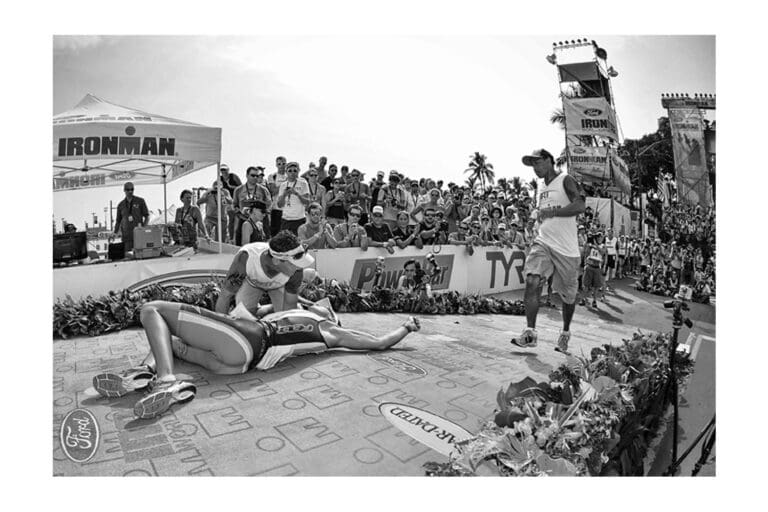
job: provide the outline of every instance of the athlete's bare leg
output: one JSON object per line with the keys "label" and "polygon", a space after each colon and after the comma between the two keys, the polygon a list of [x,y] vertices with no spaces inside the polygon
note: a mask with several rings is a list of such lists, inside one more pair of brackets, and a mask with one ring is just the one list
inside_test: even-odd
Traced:
{"label": "athlete's bare leg", "polygon": [[169,324],[160,312],[164,309],[166,303],[158,302],[150,302],[141,307],[140,319],[146,333],[150,347],[152,359],[154,359],[154,368],[157,374],[158,380],[167,380],[174,378],[173,371],[173,354],[171,341],[173,333]]}
{"label": "athlete's bare leg", "polygon": [[365,332],[340,327],[326,322],[321,325],[324,340],[328,348],[347,348],[357,350],[385,350],[392,347],[404,339],[409,333],[418,331],[420,328],[420,324],[417,318],[411,316],[406,323],[387,334],[377,337]]}
{"label": "athlete's bare leg", "polygon": [[542,281],[540,276],[536,274],[528,274],[526,277],[526,286],[524,296],[525,311],[526,311],[527,326],[533,329],[536,325],[536,320],[539,307],[539,303],[542,290]]}

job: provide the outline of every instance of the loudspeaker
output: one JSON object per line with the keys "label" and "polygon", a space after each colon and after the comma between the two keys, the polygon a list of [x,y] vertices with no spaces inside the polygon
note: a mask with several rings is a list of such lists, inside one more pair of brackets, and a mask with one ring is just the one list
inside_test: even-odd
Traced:
{"label": "loudspeaker", "polygon": [[122,241],[118,243],[110,243],[108,247],[108,260],[120,260],[125,258],[125,245]]}

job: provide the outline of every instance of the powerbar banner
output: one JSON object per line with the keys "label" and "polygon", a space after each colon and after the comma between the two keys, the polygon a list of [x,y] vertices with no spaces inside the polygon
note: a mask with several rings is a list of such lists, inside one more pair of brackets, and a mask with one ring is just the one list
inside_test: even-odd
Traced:
{"label": "powerbar banner", "polygon": [[[376,278],[376,266],[377,260],[373,258],[355,259],[349,283],[354,288],[370,291]],[[454,254],[439,254],[434,256],[438,268],[429,282],[433,290],[439,290],[448,289],[454,262]],[[404,273],[403,264],[412,257],[393,257],[389,256],[384,259],[385,264],[383,272],[379,277],[379,286],[386,288],[396,288],[399,279]],[[430,265],[425,256],[413,258],[419,261],[422,269],[427,269]]]}
{"label": "powerbar banner", "polygon": [[671,128],[678,195],[678,200],[692,204],[699,204],[706,208],[709,204],[709,182],[705,151],[704,139],[703,122],[699,108],[690,107],[688,108],[672,108],[668,110]]}
{"label": "powerbar banner", "polygon": [[571,135],[582,135],[606,137],[614,140],[618,140],[615,114],[610,104],[603,98],[564,98],[563,103],[566,122],[566,134]]}

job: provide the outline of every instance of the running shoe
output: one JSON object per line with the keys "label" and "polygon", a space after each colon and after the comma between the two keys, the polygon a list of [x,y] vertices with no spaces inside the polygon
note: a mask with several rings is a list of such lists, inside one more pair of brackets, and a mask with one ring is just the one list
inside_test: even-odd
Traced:
{"label": "running shoe", "polygon": [[566,354],[569,354],[568,349],[568,345],[571,335],[570,331],[561,331],[557,341],[557,345],[555,348],[556,351]]}
{"label": "running shoe", "polygon": [[594,308],[597,308],[598,306],[596,300],[593,299],[591,306]]}
{"label": "running shoe", "polygon": [[537,346],[537,333],[535,329],[527,327],[522,333],[519,338],[513,338],[509,341],[513,344],[523,348],[532,348]]}
{"label": "running shoe", "polygon": [[111,373],[104,373],[94,376],[92,381],[94,389],[102,396],[110,398],[121,397],[133,391],[141,390],[146,388],[154,381],[156,374],[149,366],[142,365],[140,366],[128,369],[119,374]]}
{"label": "running shoe", "polygon": [[173,405],[179,403],[185,403],[190,401],[196,396],[196,386],[190,382],[176,380],[170,381],[156,382],[153,387],[152,392],[147,395],[137,402],[134,407],[134,413],[137,418],[144,419],[153,418],[162,414],[168,410]]}
{"label": "running shoe", "polygon": [[583,298],[582,298],[579,303],[580,306],[586,306],[586,300]]}

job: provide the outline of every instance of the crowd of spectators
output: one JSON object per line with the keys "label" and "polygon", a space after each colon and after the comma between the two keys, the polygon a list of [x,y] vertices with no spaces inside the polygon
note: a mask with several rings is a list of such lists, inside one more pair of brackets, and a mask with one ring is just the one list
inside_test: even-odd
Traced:
{"label": "crowd of spectators", "polygon": [[[304,171],[298,163],[278,156],[273,173],[260,166],[248,167],[243,183],[226,165],[222,165],[220,179],[200,195],[197,203],[205,212],[203,226],[208,235],[218,240],[218,217],[222,219],[223,240],[236,245],[267,240],[282,229],[294,232],[307,248],[316,249],[382,247],[391,254],[410,246],[422,248],[438,244],[462,245],[472,255],[475,247],[488,246],[509,247],[526,253],[536,235],[535,191],[525,184],[516,188],[495,184],[482,191],[467,185],[407,176],[395,170],[378,172],[368,180],[363,172],[345,165],[328,164],[326,157],[310,163]],[[637,234],[613,233],[589,207],[577,220],[582,256],[589,242],[602,251],[601,271],[605,279],[603,293],[612,279],[634,278],[638,290],[666,296],[676,294],[681,283],[694,288],[694,300],[707,303],[715,291],[715,208],[706,209],[674,203],[665,209],[655,238],[643,238]],[[221,211],[217,211],[217,194],[222,191]]]}
{"label": "crowd of spectators", "polygon": [[[220,240],[217,230],[218,218],[222,219],[223,241],[236,245],[267,240],[279,231],[286,229],[296,234],[308,248],[317,249],[344,247],[382,247],[391,253],[409,246],[422,247],[443,244],[464,245],[471,254],[477,246],[505,246],[525,250],[534,238],[533,195],[526,184],[517,190],[493,186],[483,193],[465,184],[445,183],[441,180],[408,177],[397,171],[379,172],[369,180],[357,169],[327,163],[325,156],[313,162],[303,171],[298,163],[277,157],[274,172],[267,175],[264,167],[255,166],[247,168],[244,183],[226,165],[222,165],[220,179],[200,194],[197,204],[206,211],[202,225],[213,239]],[[221,191],[221,209],[217,212],[217,194]]]}

